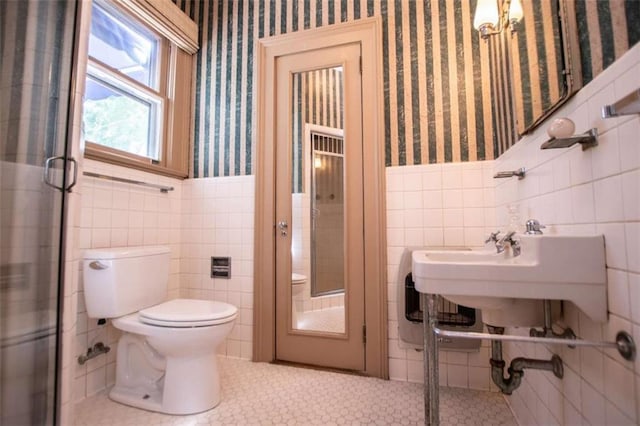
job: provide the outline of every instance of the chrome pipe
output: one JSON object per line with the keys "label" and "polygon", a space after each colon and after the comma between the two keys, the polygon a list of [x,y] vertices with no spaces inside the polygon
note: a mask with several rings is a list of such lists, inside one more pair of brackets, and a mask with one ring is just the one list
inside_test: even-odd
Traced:
{"label": "chrome pipe", "polygon": [[544,319],[544,326],[545,330],[553,328],[552,327],[552,315],[551,300],[546,299],[543,301]]}
{"label": "chrome pipe", "polygon": [[519,357],[512,360],[509,368],[513,371],[522,371],[525,369],[534,369],[552,372],[554,376],[560,379],[564,378],[564,369],[562,360],[559,356],[554,354],[550,360],[546,360],[532,359]]}
{"label": "chrome pipe", "polygon": [[629,333],[622,331],[618,332],[616,338],[616,342],[595,341],[576,339],[552,337],[523,336],[509,335],[496,335],[487,333],[469,332],[453,331],[440,329],[436,327],[433,332],[439,336],[467,339],[471,339],[509,341],[535,343],[554,344],[571,346],[598,347],[617,349],[621,356],[627,360],[631,360],[635,359],[636,349],[635,343]]}
{"label": "chrome pipe", "polygon": [[89,347],[86,353],[86,355],[82,355],[78,356],[77,361],[79,365],[84,365],[87,361],[96,357],[102,354],[105,354],[109,352],[111,348],[107,346],[102,342],[97,342],[93,347]]}
{"label": "chrome pipe", "polygon": [[434,331],[436,335],[440,336],[461,338],[486,340],[513,341],[518,342],[539,343],[556,344],[576,346],[604,347],[617,348],[617,344],[614,342],[597,342],[578,339],[573,340],[571,339],[552,338],[510,335],[496,335],[488,333],[466,332],[453,331],[436,328]]}
{"label": "chrome pipe", "polygon": [[[507,370],[508,376],[504,377],[506,363],[503,359],[502,352],[502,340],[491,340],[491,356],[490,360],[491,370],[491,376],[494,383],[500,390],[503,394],[510,395],[521,385],[524,374],[524,369],[533,369],[551,371],[557,378],[563,378],[563,364],[561,358],[554,354],[550,360],[533,359],[520,357],[513,358]],[[486,325],[491,335],[501,335],[505,332],[503,327],[497,327]]]}
{"label": "chrome pipe", "polygon": [[423,345],[424,361],[424,380],[425,386],[424,397],[425,419],[425,425],[434,426],[439,425],[439,382],[438,349],[438,340],[436,334],[438,320],[437,303],[437,295],[427,294],[422,294],[422,299],[425,312],[423,318],[424,341]]}

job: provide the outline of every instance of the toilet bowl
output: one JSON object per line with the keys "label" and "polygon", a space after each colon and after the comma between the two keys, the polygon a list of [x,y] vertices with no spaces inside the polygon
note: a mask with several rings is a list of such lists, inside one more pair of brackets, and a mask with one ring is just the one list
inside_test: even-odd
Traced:
{"label": "toilet bowl", "polygon": [[220,402],[220,383],[217,362],[216,349],[232,330],[237,313],[235,306],[219,301],[180,299],[165,301],[168,281],[169,249],[165,247],[138,247],[85,251],[83,271],[87,312],[91,318],[111,318],[114,327],[124,332],[118,342],[116,365],[116,383],[108,396],[115,401],[143,409],[169,414],[193,414],[211,409]]}
{"label": "toilet bowl", "polygon": [[291,283],[292,285],[292,324],[294,328],[297,328],[298,313],[303,311],[305,285],[308,278],[305,275],[297,273],[292,273]]}
{"label": "toilet bowl", "polygon": [[305,275],[297,273],[292,273],[292,285],[297,286],[295,285],[305,284],[307,279],[307,278]]}

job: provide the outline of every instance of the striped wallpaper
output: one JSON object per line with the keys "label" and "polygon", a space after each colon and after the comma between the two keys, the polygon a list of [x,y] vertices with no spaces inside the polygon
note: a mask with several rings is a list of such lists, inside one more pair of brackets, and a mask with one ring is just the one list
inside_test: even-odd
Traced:
{"label": "striped wallpaper", "polygon": [[3,2],[0,6],[0,108],[2,112],[0,120],[0,160],[42,166],[45,158],[61,154],[65,151],[69,94],[71,80],[71,60],[69,56],[73,49],[74,16],[76,1],[54,2],[19,1],[15,2]]}
{"label": "striped wallpaper", "polygon": [[510,52],[514,66],[512,76],[513,100],[516,111],[517,132],[521,134],[562,99],[567,93],[563,71],[564,70],[562,41],[560,35],[559,3],[555,1],[543,0],[530,0],[523,3],[524,18],[514,26],[516,30],[513,36],[509,36],[511,45]]}
{"label": "striped wallpaper", "polygon": [[303,175],[304,167],[303,155],[309,157],[309,149],[303,149],[305,133],[305,123],[314,124],[343,130],[343,88],[342,69],[332,68],[293,74],[293,147],[292,151],[293,173],[292,192],[303,192],[304,179]]}
{"label": "striped wallpaper", "polygon": [[[510,134],[513,124],[499,125],[503,120],[494,116],[500,106],[493,102],[492,90],[498,79],[507,80],[509,75],[490,76],[489,44],[480,41],[472,25],[476,0],[204,0],[174,0],[199,26],[200,51],[197,56],[193,161],[191,175],[197,177],[253,174],[255,146],[254,39],[345,22],[378,15],[383,22],[383,51],[385,159],[386,166],[483,160],[494,158],[514,143],[515,137],[504,139],[499,146],[495,130]],[[640,39],[640,2],[636,0],[566,0],[576,2],[581,41],[583,74],[586,83]],[[510,100],[502,103],[503,112],[510,107]]]}
{"label": "striped wallpaper", "polygon": [[607,0],[603,1],[583,0],[575,0],[581,54],[582,70],[584,84],[586,84],[611,64],[631,47],[640,41],[640,0]]}
{"label": "striped wallpaper", "polygon": [[518,140],[514,111],[513,98],[511,91],[513,77],[508,65],[509,61],[508,55],[511,39],[509,33],[502,33],[502,34],[491,37],[488,43],[490,47],[489,59],[490,65],[490,88],[492,96],[492,120],[496,142],[496,157],[503,152],[504,152]]}
{"label": "striped wallpaper", "polygon": [[[494,103],[493,118],[496,135],[496,157],[504,152],[518,140],[518,135],[554,103],[553,99],[559,98],[565,89],[559,75],[554,78],[555,67],[551,51],[559,47],[557,39],[544,36],[542,28],[557,25],[559,21],[551,18],[557,15],[558,2],[565,1],[575,4],[580,53],[574,56],[580,59],[584,86],[631,47],[640,40],[640,0],[531,0],[523,3],[525,18],[518,25],[518,35],[512,38],[509,33],[491,39],[490,61],[491,65],[491,88]],[[513,52],[513,60],[518,62],[522,68],[529,71],[521,73],[508,71],[507,59],[508,45],[512,40],[517,50]],[[527,28],[527,37],[522,36],[523,27]],[[507,91],[513,84],[514,96]]]}
{"label": "striped wallpaper", "polygon": [[381,17],[383,23],[385,162],[388,166],[397,165],[479,160],[494,158],[494,146],[490,91],[480,83],[489,79],[488,63],[480,59],[488,55],[488,46],[480,42],[471,24],[475,1],[428,0],[422,1],[396,0],[266,0],[204,1],[173,0],[199,24],[201,49],[197,57],[195,107],[196,111],[192,173],[194,177],[253,174],[255,108],[253,39],[265,37],[377,16]]}

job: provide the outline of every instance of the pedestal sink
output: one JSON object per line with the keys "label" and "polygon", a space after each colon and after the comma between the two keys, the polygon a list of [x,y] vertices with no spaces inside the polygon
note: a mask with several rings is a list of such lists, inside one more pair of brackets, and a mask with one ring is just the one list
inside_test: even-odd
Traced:
{"label": "pedestal sink", "polygon": [[534,326],[541,325],[542,300],[567,300],[572,302],[594,321],[603,322],[607,320],[606,276],[604,242],[603,236],[570,236],[522,235],[517,237],[520,241],[521,251],[520,256],[513,256],[510,250],[499,254],[490,250],[467,251],[438,251],[420,250],[413,253],[412,271],[416,290],[423,293],[441,295],[455,303],[483,310],[483,319],[488,324],[499,326]]}

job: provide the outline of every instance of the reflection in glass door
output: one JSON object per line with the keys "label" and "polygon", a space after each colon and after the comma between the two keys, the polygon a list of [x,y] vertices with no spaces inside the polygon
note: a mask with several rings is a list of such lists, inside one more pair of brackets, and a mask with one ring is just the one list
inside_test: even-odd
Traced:
{"label": "reflection in glass door", "polygon": [[62,220],[64,193],[61,189],[70,185],[66,181],[67,126],[71,87],[71,70],[75,23],[76,1],[0,1],[0,50],[2,71],[0,78],[0,236],[0,425],[44,425],[56,423],[56,397],[60,326],[59,316]]}
{"label": "reflection in glass door", "polygon": [[342,65],[295,73],[292,77],[293,87],[290,100],[293,106],[292,135],[292,161],[293,165],[291,202],[292,206],[292,274],[291,329],[336,333],[345,333],[345,253],[344,248],[345,232],[345,194],[344,105],[344,71]]}
{"label": "reflection in glass door", "polygon": [[361,85],[359,69],[360,44],[355,43],[276,58],[277,94],[276,130],[278,143],[276,163],[275,212],[277,218],[276,249],[276,357],[279,360],[361,371],[365,368],[363,331],[364,327],[364,275],[363,196],[363,153],[361,111]]}
{"label": "reflection in glass door", "polygon": [[334,136],[311,132],[311,142],[313,155],[311,207],[312,233],[312,256],[311,260],[312,270],[312,279],[311,296],[316,297],[344,292],[344,192],[343,188],[344,172],[343,138],[339,136]]}
{"label": "reflection in glass door", "polygon": [[[295,226],[292,230],[294,240],[309,240],[311,244],[300,250],[296,250],[293,255],[294,272],[302,259],[308,258],[310,271],[307,287],[298,289],[292,294],[292,329],[323,331],[335,333],[345,333],[345,294],[344,211],[344,142],[342,129],[307,124],[307,137],[304,141],[310,154],[310,167],[306,168],[309,194],[303,210],[309,214],[310,230]],[[294,225],[297,218],[303,221],[308,218],[293,217]],[[296,200],[295,192],[292,196],[292,201]]]}

